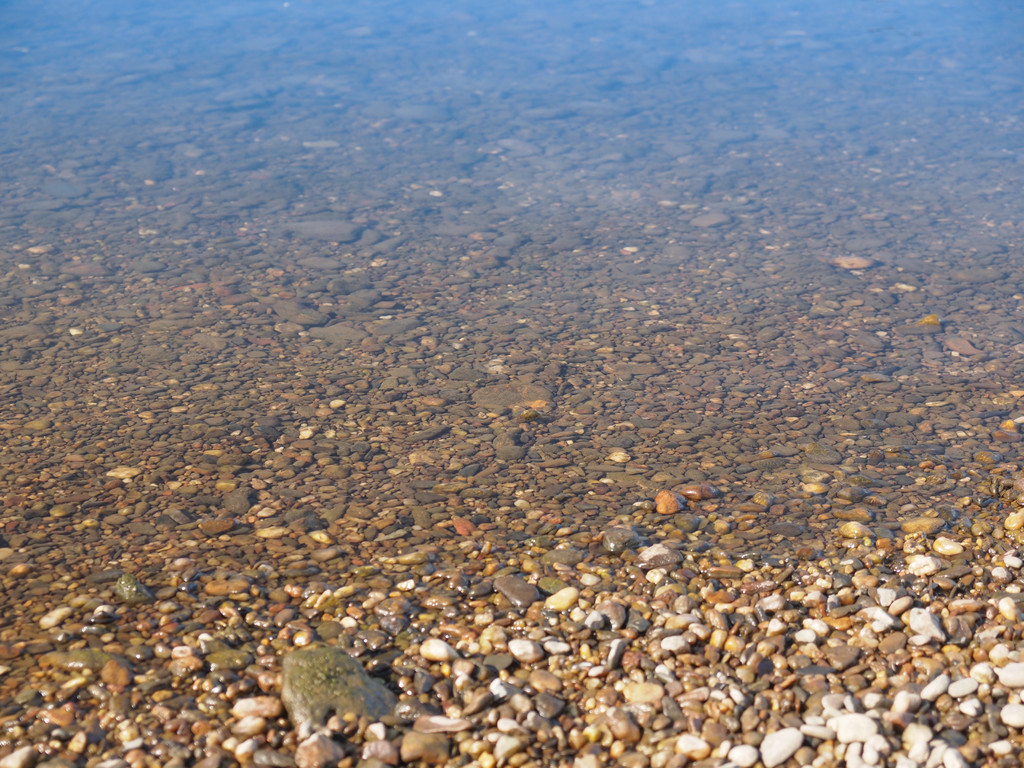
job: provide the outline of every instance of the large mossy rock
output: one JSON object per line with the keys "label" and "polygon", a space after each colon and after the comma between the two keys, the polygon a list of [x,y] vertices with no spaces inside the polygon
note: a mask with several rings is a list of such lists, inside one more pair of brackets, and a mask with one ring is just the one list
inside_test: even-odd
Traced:
{"label": "large mossy rock", "polygon": [[296,650],[286,655],[283,662],[283,677],[282,700],[293,724],[303,737],[324,726],[331,714],[343,715],[349,713],[379,719],[391,713],[397,702],[397,697],[378,682],[370,678],[359,663],[339,648],[321,647]]}

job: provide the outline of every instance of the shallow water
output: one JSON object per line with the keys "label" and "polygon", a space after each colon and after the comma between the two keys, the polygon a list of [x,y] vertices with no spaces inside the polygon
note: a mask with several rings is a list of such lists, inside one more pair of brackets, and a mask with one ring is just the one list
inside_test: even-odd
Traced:
{"label": "shallow water", "polygon": [[[594,536],[614,520],[703,547],[787,553],[836,543],[841,520],[864,518],[885,541],[908,515],[954,506],[991,467],[1017,462],[1024,327],[1021,321],[1021,10],[1006,3],[855,3],[836,9],[815,3],[520,3],[503,8],[467,3],[175,3],[172,8],[99,2],[3,9],[0,132],[5,183],[0,190],[0,416],[7,444],[0,471],[10,563],[43,531],[92,568],[116,562],[133,546],[108,530],[181,539],[212,519],[283,523],[295,537],[333,525],[364,551],[457,538],[477,529],[496,547],[546,546],[558,535]],[[648,509],[657,491],[704,482],[723,490],[677,519]],[[208,552],[245,558],[210,539]]]}

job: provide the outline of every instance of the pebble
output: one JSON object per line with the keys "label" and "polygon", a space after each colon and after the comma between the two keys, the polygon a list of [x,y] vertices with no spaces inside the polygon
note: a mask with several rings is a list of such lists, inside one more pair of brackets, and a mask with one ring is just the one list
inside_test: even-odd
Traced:
{"label": "pebble", "polygon": [[917,634],[940,642],[946,641],[946,634],[938,616],[928,610],[920,608],[914,608],[909,611],[908,620],[908,625],[911,630]]}
{"label": "pebble", "polygon": [[864,742],[872,736],[878,733],[878,725],[876,721],[864,714],[856,713],[848,713],[840,715],[829,720],[828,724],[836,733],[836,737],[839,742],[845,744],[857,742]]}
{"label": "pebble", "polygon": [[533,663],[542,660],[545,656],[544,649],[537,643],[529,640],[521,639],[513,639],[508,642],[508,649],[512,656],[518,661],[522,663]]}
{"label": "pebble", "polygon": [[1010,688],[1020,688],[1024,687],[1024,662],[1014,662],[1001,667],[996,668],[996,674],[1000,683]]}
{"label": "pebble", "polygon": [[702,760],[710,755],[711,751],[711,747],[709,743],[699,737],[692,734],[684,734],[677,739],[675,745],[675,752],[686,757],[691,760]]}
{"label": "pebble", "polygon": [[1024,728],[1024,705],[1020,704],[1005,704],[1000,711],[1000,719],[1005,725],[1015,728]]}
{"label": "pebble", "polygon": [[73,609],[67,606],[58,606],[48,612],[39,619],[39,625],[44,631],[58,626],[62,623],[74,613]]}
{"label": "pebble", "polygon": [[767,734],[760,744],[760,755],[765,768],[774,768],[789,759],[803,745],[805,736],[799,728],[791,727]]}
{"label": "pebble", "polygon": [[951,679],[949,675],[942,673],[933,678],[921,691],[920,698],[930,702],[937,699],[947,691],[951,683]]}
{"label": "pebble", "polygon": [[978,689],[979,685],[978,681],[969,677],[966,677],[952,682],[947,689],[947,693],[954,698],[961,698],[975,693]]}
{"label": "pebble", "polygon": [[938,558],[931,556],[915,554],[908,557],[906,563],[907,572],[916,576],[927,576],[932,575],[941,570],[943,566],[942,561]]}
{"label": "pebble", "polygon": [[460,658],[458,652],[450,645],[446,642],[438,638],[428,638],[420,644],[420,655],[429,661],[436,662],[449,662]]}
{"label": "pebble", "polygon": [[523,609],[540,599],[540,593],[536,586],[528,583],[520,577],[512,575],[507,575],[494,578],[494,588],[510,601],[515,607]]}
{"label": "pebble", "polygon": [[760,754],[757,748],[753,746],[744,744],[739,744],[731,748],[727,755],[727,760],[740,768],[751,768],[757,763],[760,758]]}
{"label": "pebble", "polygon": [[33,746],[24,746],[16,749],[7,756],[0,759],[0,768],[32,768],[36,763],[38,758],[38,754]]}
{"label": "pebble", "polygon": [[569,586],[561,589],[548,597],[545,601],[545,609],[553,611],[562,612],[566,611],[575,606],[579,598],[579,590],[574,587]]}

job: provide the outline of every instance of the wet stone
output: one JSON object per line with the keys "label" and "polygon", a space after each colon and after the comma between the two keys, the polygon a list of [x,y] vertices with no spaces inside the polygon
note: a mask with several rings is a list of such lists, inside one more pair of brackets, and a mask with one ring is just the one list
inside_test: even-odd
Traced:
{"label": "wet stone", "polygon": [[537,587],[528,583],[519,576],[501,576],[494,579],[494,589],[503,595],[514,606],[520,609],[527,608],[533,603],[540,599],[540,593]]}
{"label": "wet stone", "polygon": [[602,546],[607,553],[617,555],[636,549],[640,542],[639,537],[635,531],[631,528],[615,526],[606,530],[602,539]]}
{"label": "wet stone", "polygon": [[357,661],[338,648],[312,648],[295,650],[284,657],[281,699],[294,725],[302,733],[307,734],[323,726],[331,714],[347,714],[364,715],[372,719],[379,719],[391,713],[397,701],[396,697],[382,685],[369,677]]}
{"label": "wet stone", "polygon": [[144,585],[139,580],[134,574],[124,573],[117,581],[114,588],[115,593],[120,600],[129,605],[139,605],[153,602],[155,598],[151,591]]}

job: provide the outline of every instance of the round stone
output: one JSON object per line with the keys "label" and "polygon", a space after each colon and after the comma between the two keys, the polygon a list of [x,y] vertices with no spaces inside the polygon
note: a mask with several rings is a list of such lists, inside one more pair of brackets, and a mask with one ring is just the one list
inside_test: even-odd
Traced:
{"label": "round stone", "polygon": [[458,652],[446,642],[437,638],[428,638],[420,645],[420,655],[425,659],[436,662],[448,662],[460,658]]}
{"label": "round stone", "polygon": [[1015,728],[1024,728],[1024,705],[1020,704],[1008,704],[1003,706],[1000,712],[1000,720],[1007,726]]}
{"label": "round stone", "polygon": [[790,727],[767,734],[762,741],[760,747],[761,760],[766,768],[774,768],[788,760],[804,744],[804,735],[798,728]]}

